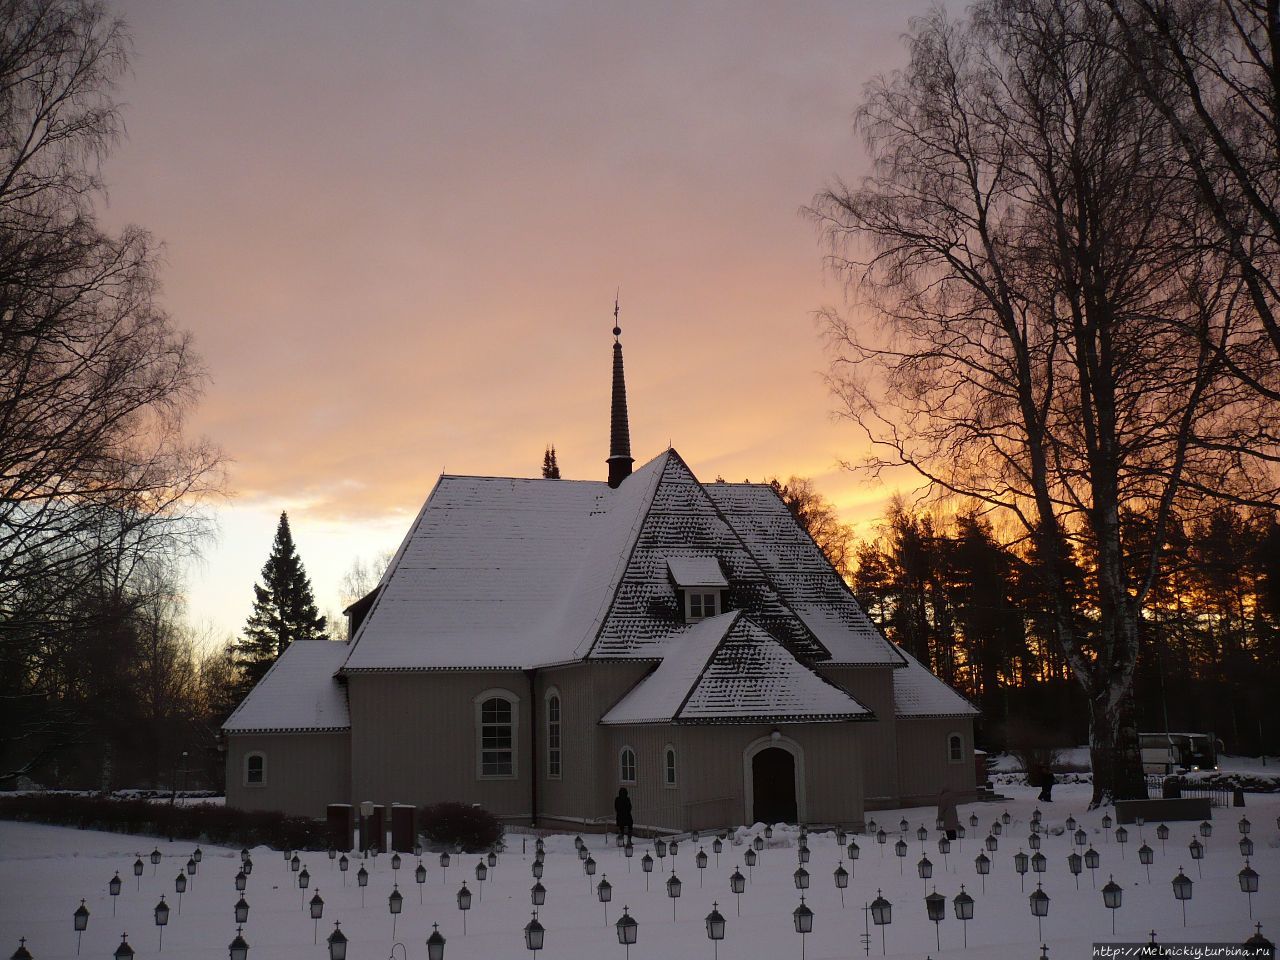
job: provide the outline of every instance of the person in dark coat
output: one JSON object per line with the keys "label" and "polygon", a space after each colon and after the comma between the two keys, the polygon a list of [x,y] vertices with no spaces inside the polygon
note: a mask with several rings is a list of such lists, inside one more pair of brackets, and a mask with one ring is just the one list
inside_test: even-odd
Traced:
{"label": "person in dark coat", "polygon": [[626,787],[621,787],[614,802],[617,831],[619,835],[625,835],[628,840],[632,839],[633,824],[632,805]]}
{"label": "person in dark coat", "polygon": [[1047,765],[1039,764],[1035,769],[1036,780],[1031,785],[1041,787],[1038,800],[1042,802],[1053,802],[1051,794],[1056,778]]}

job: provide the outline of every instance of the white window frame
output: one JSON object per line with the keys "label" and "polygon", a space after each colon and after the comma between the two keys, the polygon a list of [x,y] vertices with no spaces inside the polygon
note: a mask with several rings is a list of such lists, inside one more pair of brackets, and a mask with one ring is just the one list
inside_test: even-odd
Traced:
{"label": "white window frame", "polygon": [[[248,788],[261,788],[267,786],[267,756],[265,752],[260,750],[254,750],[245,754],[243,765],[243,772],[242,781],[244,786]],[[260,758],[262,762],[261,777],[260,781],[254,782],[250,780],[250,760],[255,757]]]}
{"label": "white window frame", "polygon": [[[964,762],[964,745],[965,741],[962,733],[958,731],[953,731],[947,734],[946,743],[947,759],[949,764],[959,764]],[[958,757],[952,757],[952,748],[953,740],[957,740],[959,744]]]}
{"label": "white window frame", "polygon": [[[723,613],[722,593],[720,589],[711,587],[689,587],[684,589],[685,603],[685,618],[687,623],[694,623]],[[710,614],[705,613],[704,600],[710,596],[713,600],[715,612]],[[698,604],[699,611],[696,615],[693,610],[694,596],[699,598]]]}
{"label": "white window frame", "polygon": [[[563,696],[557,687],[547,688],[544,697],[545,733],[546,739],[546,777],[549,781],[562,779],[563,761]],[[551,704],[554,699],[556,703],[557,716],[554,722],[557,744],[553,748],[552,741],[553,721],[551,715]],[[553,773],[552,764],[553,753],[556,769]]]}
{"label": "white window frame", "polygon": [[[638,758],[634,748],[625,744],[618,752],[618,773],[619,783],[625,785],[635,785],[638,781]],[[629,752],[631,760],[631,779],[626,778],[626,756]]]}
{"label": "white window frame", "polygon": [[[667,742],[662,749],[660,760],[660,768],[662,772],[662,782],[664,787],[668,789],[675,789],[678,785],[678,754],[673,744]],[[671,761],[668,765],[668,754],[670,754]]]}
{"label": "white window frame", "polygon": [[[491,688],[477,695],[474,699],[475,757],[475,771],[477,780],[517,780],[519,775],[519,764],[520,742],[519,732],[520,714],[519,707],[520,699],[514,692],[501,688]],[[485,774],[483,764],[483,704],[491,699],[507,700],[511,708],[511,772],[507,774]]]}

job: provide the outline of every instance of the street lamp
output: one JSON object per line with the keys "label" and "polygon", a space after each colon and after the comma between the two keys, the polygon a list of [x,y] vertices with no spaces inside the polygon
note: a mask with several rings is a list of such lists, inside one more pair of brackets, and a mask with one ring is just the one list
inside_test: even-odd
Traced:
{"label": "street lamp", "polygon": [[1238,824],[1238,830],[1241,835],[1246,835],[1250,833],[1251,829],[1251,824],[1247,817],[1243,816],[1242,817]]}
{"label": "street lamp", "polygon": [[153,912],[155,924],[159,929],[159,943],[158,948],[162,953],[163,930],[169,920],[170,909],[166,902],[162,893],[160,900],[156,905]]}
{"label": "street lamp", "polygon": [[793,924],[796,931],[801,935],[802,943],[802,960],[805,955],[805,937],[812,932],[814,913],[807,905],[802,894],[801,903],[793,912]]}
{"label": "street lamp", "polygon": [[1073,852],[1067,857],[1069,869],[1075,879],[1076,889],[1079,890],[1079,882],[1078,878],[1083,869],[1083,859],[1077,852]]}
{"label": "street lamp", "polygon": [[[649,877],[652,872],[654,861],[652,856],[647,851],[641,859],[642,870],[645,875],[646,891],[649,889]],[[752,863],[754,858],[751,851],[748,851],[748,866]]]}
{"label": "street lamp", "polygon": [[1192,898],[1193,884],[1191,880],[1184,875],[1180,866],[1178,875],[1173,879],[1172,885],[1175,898],[1181,903],[1182,908],[1183,926],[1186,927],[1186,902]]}
{"label": "street lamp", "polygon": [[247,923],[249,911],[249,905],[242,895],[233,907],[234,920],[239,925]]}
{"label": "street lamp", "polygon": [[882,935],[882,955],[886,952],[885,941],[885,927],[892,921],[892,904],[882,896],[882,892],[878,889],[876,898],[870,905],[873,922],[880,927]]}
{"label": "street lamp", "polygon": [[398,915],[402,912],[403,902],[403,897],[398,888],[398,884],[393,882],[393,890],[389,896],[388,901],[389,911],[393,920],[393,930],[392,937],[394,942],[395,936],[396,924],[398,919]]}
{"label": "street lamp", "polygon": [[345,853],[341,855],[338,861],[339,870],[343,875],[343,879],[344,887],[347,886],[347,880],[346,875],[349,869],[349,859]]}
{"label": "street lamp", "polygon": [[918,862],[917,867],[918,874],[921,879],[927,880],[931,878],[933,866],[931,861],[926,857],[921,858]]}
{"label": "street lamp", "polygon": [[744,862],[748,867],[748,879],[753,880],[753,870],[758,858],[754,849],[748,847],[744,854]]}
{"label": "street lamp", "polygon": [[327,938],[330,960],[346,960],[347,940],[346,936],[340,931],[340,923],[335,920],[335,929]]}
{"label": "street lamp", "polygon": [[847,889],[849,881],[849,873],[840,862],[833,874],[835,886],[840,890],[840,895],[843,909],[845,905],[845,889]]}
{"label": "street lamp", "polygon": [[1013,857],[1016,872],[1020,875],[1020,886],[1023,892],[1025,892],[1025,873],[1027,872],[1029,864],[1029,858],[1024,852],[1020,851]]}
{"label": "street lamp", "polygon": [[741,874],[739,869],[735,867],[734,873],[730,875],[730,886],[731,890],[735,895],[737,906],[737,915],[740,916],[740,896],[744,892],[746,883],[746,878]]}
{"label": "street lamp", "polygon": [[628,914],[627,908],[624,904],[624,911],[621,917],[617,920],[615,925],[618,942],[625,947],[626,955],[629,959],[629,947],[637,942],[638,930],[638,922]]}
{"label": "street lamp", "polygon": [[797,848],[798,863],[803,864],[810,862],[811,853],[807,844],[802,842]]}
{"label": "street lamp", "polygon": [[1104,904],[1111,912],[1112,926],[1112,934],[1115,935],[1115,912],[1120,908],[1122,901],[1122,887],[1115,882],[1112,875],[1102,889]]}
{"label": "street lamp", "polygon": [[1148,882],[1150,882],[1150,866],[1153,862],[1154,852],[1152,848],[1144,842],[1138,851],[1140,861],[1146,868]]}
{"label": "street lamp", "polygon": [[982,889],[985,894],[985,876],[990,873],[991,865],[990,859],[984,853],[980,853],[975,859],[975,869],[977,873],[982,879]]}
{"label": "street lamp", "polygon": [[964,946],[967,950],[967,922],[973,918],[974,906],[974,899],[966,893],[962,883],[960,892],[953,900],[953,905],[956,918],[962,920],[964,931]]}
{"label": "street lamp", "polygon": [[1202,869],[1200,861],[1203,859],[1205,848],[1197,839],[1193,838],[1189,845],[1189,851],[1192,858],[1197,864],[1198,873],[1202,878]]}
{"label": "street lamp", "polygon": [[793,874],[793,882],[797,890],[804,890],[809,888],[810,881],[809,872],[802,866],[796,869]]}
{"label": "street lamp", "polygon": [[940,923],[944,919],[946,903],[946,898],[936,892],[936,888],[924,898],[927,912],[928,919],[935,923],[935,934],[936,946],[940,951]]}
{"label": "street lamp", "polygon": [[85,901],[83,898],[80,905],[73,914],[74,929],[77,933],[77,955],[79,955],[82,934],[87,927],[90,912],[85,905]]}
{"label": "street lamp", "polygon": [[433,924],[433,933],[426,939],[426,944],[428,952],[428,960],[443,960],[444,953],[445,939],[438,931],[438,924]]}
{"label": "street lamp", "polygon": [[1241,891],[1248,895],[1249,917],[1252,918],[1252,911],[1251,902],[1253,893],[1258,892],[1259,888],[1259,874],[1252,868],[1247,860],[1245,866],[1238,874],[1238,878]]}
{"label": "street lamp", "polygon": [[708,863],[708,857],[704,850],[700,849],[698,853],[695,857],[695,865],[699,872],[700,887],[703,887],[703,875]]}
{"label": "street lamp", "polygon": [[247,960],[249,945],[247,941],[243,938],[241,929],[237,928],[237,935],[229,945],[229,960]]}
{"label": "street lamp", "polygon": [[723,849],[723,841],[718,836],[713,842],[712,846],[713,848],[713,853],[716,858],[716,867],[719,868],[719,856]]}
{"label": "street lamp", "polygon": [[900,876],[903,871],[903,863],[908,850],[908,846],[904,840],[900,838],[894,845],[895,855],[899,858],[900,868]]}
{"label": "street lamp", "polygon": [[188,883],[187,876],[180,870],[175,879],[175,892],[178,894],[179,900],[178,908],[181,916],[182,901],[182,897],[187,889]]}
{"label": "street lamp", "polygon": [[1161,823],[1157,828],[1156,834],[1162,845],[1162,857],[1165,853],[1165,841],[1167,841],[1170,835],[1170,831],[1166,824]]}
{"label": "street lamp", "polygon": [[1032,914],[1037,917],[1038,939],[1043,939],[1042,930],[1042,918],[1047,916],[1050,900],[1049,896],[1043,892],[1041,885],[1037,882],[1037,889],[1029,896],[1029,902]]}
{"label": "street lamp", "polygon": [[422,904],[423,885],[425,884],[427,874],[426,869],[420,859],[414,872],[415,882],[419,885],[420,905]]}
{"label": "street lamp", "polygon": [[1031,867],[1033,871],[1038,874],[1044,874],[1047,869],[1047,860],[1042,852],[1037,851],[1031,858]]}
{"label": "street lamp", "polygon": [[680,897],[682,888],[681,882],[673,872],[666,882],[666,888],[667,896],[672,900],[673,922],[676,916],[676,900]]}
{"label": "street lamp", "polygon": [[598,901],[604,904],[605,926],[608,927],[608,904],[611,900],[612,894],[612,885],[608,882],[606,873],[596,888]]}
{"label": "street lamp", "polygon": [[471,907],[472,896],[466,885],[465,879],[462,885],[456,896],[457,905],[462,914],[464,933],[464,937],[466,934],[466,916]]}
{"label": "street lamp", "polygon": [[1085,865],[1091,872],[1091,883],[1096,890],[1096,871],[1100,864],[1100,856],[1096,850],[1090,846],[1084,855],[1084,861]]}
{"label": "street lamp", "polygon": [[713,902],[713,910],[705,917],[705,927],[708,938],[713,942],[713,957],[718,959],[718,942],[724,939],[726,924],[725,919],[718,910],[718,902]]}
{"label": "street lamp", "polygon": [[534,884],[531,888],[531,904],[534,906],[541,906],[545,904],[546,892],[546,888],[542,885],[540,881],[536,880]]}
{"label": "street lamp", "polygon": [[1124,858],[1124,850],[1128,840],[1128,832],[1122,825],[1115,830],[1115,836],[1118,844],[1120,844],[1122,852],[1122,861]]}
{"label": "street lamp", "polygon": [[528,950],[535,953],[543,949],[545,936],[545,929],[537,919],[537,914],[535,911],[531,920],[524,928],[525,943]]}
{"label": "street lamp", "polygon": [[236,873],[234,880],[234,885],[237,892],[243,893],[247,886],[247,877],[242,869]]}

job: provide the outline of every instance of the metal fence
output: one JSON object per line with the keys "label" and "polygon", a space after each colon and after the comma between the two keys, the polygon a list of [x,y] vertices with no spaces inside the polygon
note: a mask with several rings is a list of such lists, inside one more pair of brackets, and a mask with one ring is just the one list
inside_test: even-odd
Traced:
{"label": "metal fence", "polygon": [[[1200,784],[1193,781],[1188,781],[1178,776],[1146,775],[1148,799],[1161,799],[1167,796],[1176,796],[1192,798],[1207,798],[1213,807],[1229,807],[1232,803],[1232,790],[1228,787]],[[1166,794],[1166,783],[1176,791]]]}

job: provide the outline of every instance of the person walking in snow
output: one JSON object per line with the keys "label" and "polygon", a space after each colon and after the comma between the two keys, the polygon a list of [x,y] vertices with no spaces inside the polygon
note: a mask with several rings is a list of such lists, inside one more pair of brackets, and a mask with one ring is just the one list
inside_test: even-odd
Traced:
{"label": "person walking in snow", "polygon": [[939,795],[937,806],[937,819],[949,840],[956,840],[959,823],[955,795],[949,786],[944,786]]}
{"label": "person walking in snow", "polygon": [[621,787],[614,802],[617,831],[619,835],[625,835],[628,840],[632,839],[633,824],[632,805],[626,787]]}

